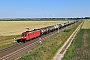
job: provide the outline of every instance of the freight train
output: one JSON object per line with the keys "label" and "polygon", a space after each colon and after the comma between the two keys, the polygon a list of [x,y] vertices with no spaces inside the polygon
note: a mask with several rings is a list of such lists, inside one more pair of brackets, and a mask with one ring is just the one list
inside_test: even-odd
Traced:
{"label": "freight train", "polygon": [[15,41],[19,42],[22,41],[23,42],[28,41],[34,38],[41,36],[45,34],[47,34],[54,31],[62,28],[67,26],[78,22],[77,20],[73,21],[70,21],[65,23],[53,25],[54,26],[49,26],[37,29],[36,29],[29,31],[29,30],[25,32],[23,32],[20,39]]}

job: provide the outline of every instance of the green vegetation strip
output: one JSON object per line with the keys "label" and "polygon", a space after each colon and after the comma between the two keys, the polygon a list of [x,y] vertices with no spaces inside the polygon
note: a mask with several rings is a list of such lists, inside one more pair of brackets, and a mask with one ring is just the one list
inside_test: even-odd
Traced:
{"label": "green vegetation strip", "polygon": [[10,36],[0,36],[0,50],[4,48],[8,47],[14,44],[15,44],[14,39],[15,38],[17,38],[21,36],[19,35],[14,35]]}
{"label": "green vegetation strip", "polygon": [[90,60],[90,29],[81,29],[78,33],[77,35],[73,41],[67,52],[64,57],[63,60]]}
{"label": "green vegetation strip", "polygon": [[80,23],[77,24],[73,26],[74,27],[69,28],[63,32],[61,32],[61,33],[56,35],[53,37],[49,39],[45,42],[39,45],[35,48],[31,50],[25,54],[21,57],[17,58],[20,60],[51,60],[57,51],[64,43],[72,33],[77,27]]}
{"label": "green vegetation strip", "polygon": [[60,54],[64,54],[63,53],[67,47],[71,40],[71,38],[65,46],[60,53]]}

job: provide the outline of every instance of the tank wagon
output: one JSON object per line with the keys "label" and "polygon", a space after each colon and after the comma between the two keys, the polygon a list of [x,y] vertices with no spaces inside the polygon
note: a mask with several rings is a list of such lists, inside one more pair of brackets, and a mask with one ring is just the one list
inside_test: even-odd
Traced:
{"label": "tank wagon", "polygon": [[37,30],[40,30],[41,34],[41,35],[49,33],[49,31],[48,27],[44,27]]}

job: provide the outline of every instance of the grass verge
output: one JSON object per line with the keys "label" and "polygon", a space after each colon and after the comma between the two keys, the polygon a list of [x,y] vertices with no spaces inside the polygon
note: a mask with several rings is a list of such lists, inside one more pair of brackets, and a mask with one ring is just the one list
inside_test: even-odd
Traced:
{"label": "grass verge", "polygon": [[0,36],[0,50],[4,48],[8,47],[14,44],[15,44],[14,39],[12,38],[17,38],[21,36],[19,35],[14,35],[10,36]]}
{"label": "grass verge", "polygon": [[65,55],[63,59],[61,60],[90,60],[90,29],[81,29],[78,33],[74,40],[73,41],[71,45]]}

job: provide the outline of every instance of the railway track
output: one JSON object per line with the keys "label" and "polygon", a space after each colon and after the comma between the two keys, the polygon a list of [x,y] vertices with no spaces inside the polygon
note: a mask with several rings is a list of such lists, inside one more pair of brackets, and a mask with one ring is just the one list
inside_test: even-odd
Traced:
{"label": "railway track", "polygon": [[[35,47],[39,44],[40,44],[40,40],[43,42],[47,40],[49,38],[57,34],[58,32],[58,30],[55,31],[50,33],[37,38],[32,40],[25,43],[18,43],[14,45],[4,49],[0,50],[0,60],[12,60],[23,54],[31,49]],[[60,30],[59,32],[63,31],[69,27],[73,26],[71,25],[68,26],[61,29]]]}

